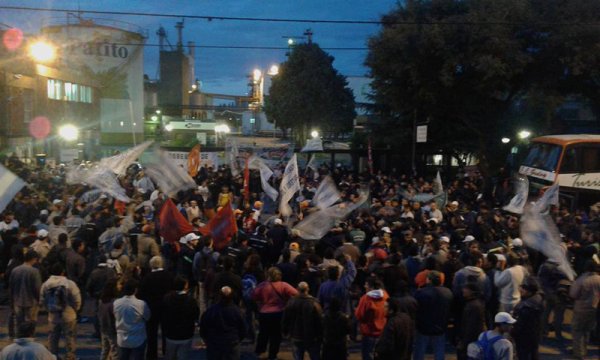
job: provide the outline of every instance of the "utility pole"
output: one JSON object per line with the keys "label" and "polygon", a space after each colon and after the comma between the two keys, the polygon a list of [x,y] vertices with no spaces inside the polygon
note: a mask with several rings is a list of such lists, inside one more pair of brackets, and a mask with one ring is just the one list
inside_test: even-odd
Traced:
{"label": "utility pole", "polygon": [[416,165],[415,161],[416,155],[416,151],[417,129],[417,109],[415,109],[413,115],[413,121],[412,138],[412,142],[411,161],[411,165],[412,175],[416,177]]}
{"label": "utility pole", "polygon": [[311,29],[309,28],[310,29],[306,29],[306,30],[303,34],[307,39],[308,44],[312,44],[312,39],[313,33]]}

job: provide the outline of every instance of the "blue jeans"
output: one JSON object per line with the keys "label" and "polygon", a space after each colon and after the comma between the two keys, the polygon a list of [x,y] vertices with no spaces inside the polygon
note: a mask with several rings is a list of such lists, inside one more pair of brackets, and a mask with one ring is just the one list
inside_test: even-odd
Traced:
{"label": "blue jeans", "polygon": [[135,348],[131,348],[119,347],[119,360],[131,360],[129,359],[138,360],[144,360],[145,358],[146,342],[143,343],[143,344]]}
{"label": "blue jeans", "polygon": [[377,337],[373,337],[365,336],[363,334],[361,345],[362,360],[372,360],[373,358],[373,354],[376,342],[378,338]]}
{"label": "blue jeans", "polygon": [[304,353],[307,352],[311,360],[320,360],[320,344],[318,343],[308,344],[308,345],[302,342],[293,341],[293,354],[294,360],[304,360]]}
{"label": "blue jeans", "polygon": [[417,331],[416,336],[413,360],[424,360],[427,347],[431,342],[433,347],[434,357],[435,360],[443,360],[445,357],[445,334],[435,336],[423,335]]}

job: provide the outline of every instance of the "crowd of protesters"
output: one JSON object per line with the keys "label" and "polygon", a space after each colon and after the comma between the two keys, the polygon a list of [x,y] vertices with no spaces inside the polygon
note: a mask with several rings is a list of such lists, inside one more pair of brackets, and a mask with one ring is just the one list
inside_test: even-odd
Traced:
{"label": "crowd of protesters", "polygon": [[[433,193],[432,182],[393,173],[357,174],[340,167],[308,169],[301,175],[301,190],[291,204],[295,211],[291,218],[281,218],[261,193],[259,173],[251,172],[249,197],[243,197],[243,176],[233,176],[226,166],[214,169],[203,167],[195,178],[198,187],[172,197],[182,215],[198,230],[205,225],[220,207],[232,203],[239,230],[225,249],[215,252],[212,239],[196,231],[183,235],[177,244],[161,241],[158,215],[166,197],[135,163],[119,181],[133,201],[128,205],[81,185],[65,185],[65,168],[33,169],[14,161],[7,166],[29,183],[13,200],[0,221],[1,271],[10,301],[8,332],[15,342],[1,351],[0,359],[15,359],[14,353],[30,351],[34,359],[47,359],[64,351],[64,359],[75,359],[77,328],[84,302],[93,309],[94,335],[100,339],[103,359],[158,359],[160,350],[166,359],[188,359],[198,327],[209,359],[239,359],[242,342],[253,343],[256,355],[276,360],[283,338],[292,345],[294,359],[346,359],[349,341],[360,342],[362,359],[423,359],[430,350],[436,359],[443,359],[448,349],[455,349],[458,358],[538,359],[540,341],[551,332],[564,347],[568,345],[563,336],[563,317],[568,306],[574,308],[571,324],[573,356],[584,359],[587,345],[594,339],[600,298],[600,265],[597,258],[600,236],[600,213],[595,208],[572,211],[566,207],[552,207],[551,214],[561,233],[564,250],[578,276],[572,283],[556,263],[527,247],[519,237],[519,216],[498,209],[508,196],[500,185],[494,194],[482,196],[483,178],[462,176],[445,184],[447,200],[410,201],[414,195]],[[340,191],[342,201],[357,202],[360,190],[368,184],[370,199],[338,223],[320,240],[304,240],[291,227],[317,209],[311,201],[320,180],[330,175]],[[48,350],[32,341],[39,311],[47,311],[49,325]],[[275,169],[274,186],[281,177],[282,169]],[[65,349],[59,350],[59,338],[65,338]]]}

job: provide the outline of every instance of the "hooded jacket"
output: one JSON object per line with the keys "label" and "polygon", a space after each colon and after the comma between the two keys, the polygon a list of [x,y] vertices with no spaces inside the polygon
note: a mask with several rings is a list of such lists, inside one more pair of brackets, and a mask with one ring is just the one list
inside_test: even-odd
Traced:
{"label": "hooded jacket", "polygon": [[416,319],[416,328],[422,335],[434,336],[445,334],[448,323],[448,320],[450,312],[450,308],[453,298],[452,292],[447,288],[440,286],[432,286],[430,285],[418,290],[415,294],[415,298],[418,303],[418,309]]}
{"label": "hooded jacket", "polygon": [[544,310],[544,299],[540,293],[536,293],[535,295],[524,299],[515,306],[513,313],[517,321],[514,325],[512,332],[513,338],[518,342],[528,343],[539,342],[541,336],[543,323],[542,318]]}
{"label": "hooded jacket", "polygon": [[82,303],[80,291],[75,282],[66,278],[65,276],[59,276],[53,275],[41,286],[41,299],[40,301],[43,306],[46,306],[48,299],[46,299],[47,290],[55,287],[62,286],[66,287],[67,297],[65,306],[62,313],[58,313],[48,312],[48,321],[53,324],[72,322],[77,320],[77,312],[80,308]]}
{"label": "hooded jacket", "polygon": [[374,290],[371,290],[361,297],[358,305],[355,311],[355,315],[359,323],[359,328],[362,335],[372,337],[379,337],[382,333],[386,323],[385,308],[384,310],[385,303],[389,297],[385,290],[378,289]]}
{"label": "hooded jacket", "polygon": [[485,273],[481,268],[474,266],[466,266],[457,272],[455,275],[452,286],[452,290],[454,297],[458,300],[462,300],[462,289],[466,283],[475,280],[478,285],[483,293],[484,297],[486,301],[490,299],[491,295],[491,285],[488,281],[487,277]]}

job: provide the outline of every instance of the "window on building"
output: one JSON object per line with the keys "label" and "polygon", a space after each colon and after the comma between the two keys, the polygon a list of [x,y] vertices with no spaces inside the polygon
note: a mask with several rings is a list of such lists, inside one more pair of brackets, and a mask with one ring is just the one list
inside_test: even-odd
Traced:
{"label": "window on building", "polygon": [[63,98],[63,83],[61,80],[49,79],[47,81],[48,98],[50,99],[57,100],[62,100]]}
{"label": "window on building", "polygon": [[92,103],[92,91],[91,87],[82,85],[80,85],[79,88],[79,101],[85,103]]}
{"label": "window on building", "polygon": [[65,100],[68,101],[80,101],[79,96],[79,86],[80,85],[69,82],[65,83]]}

